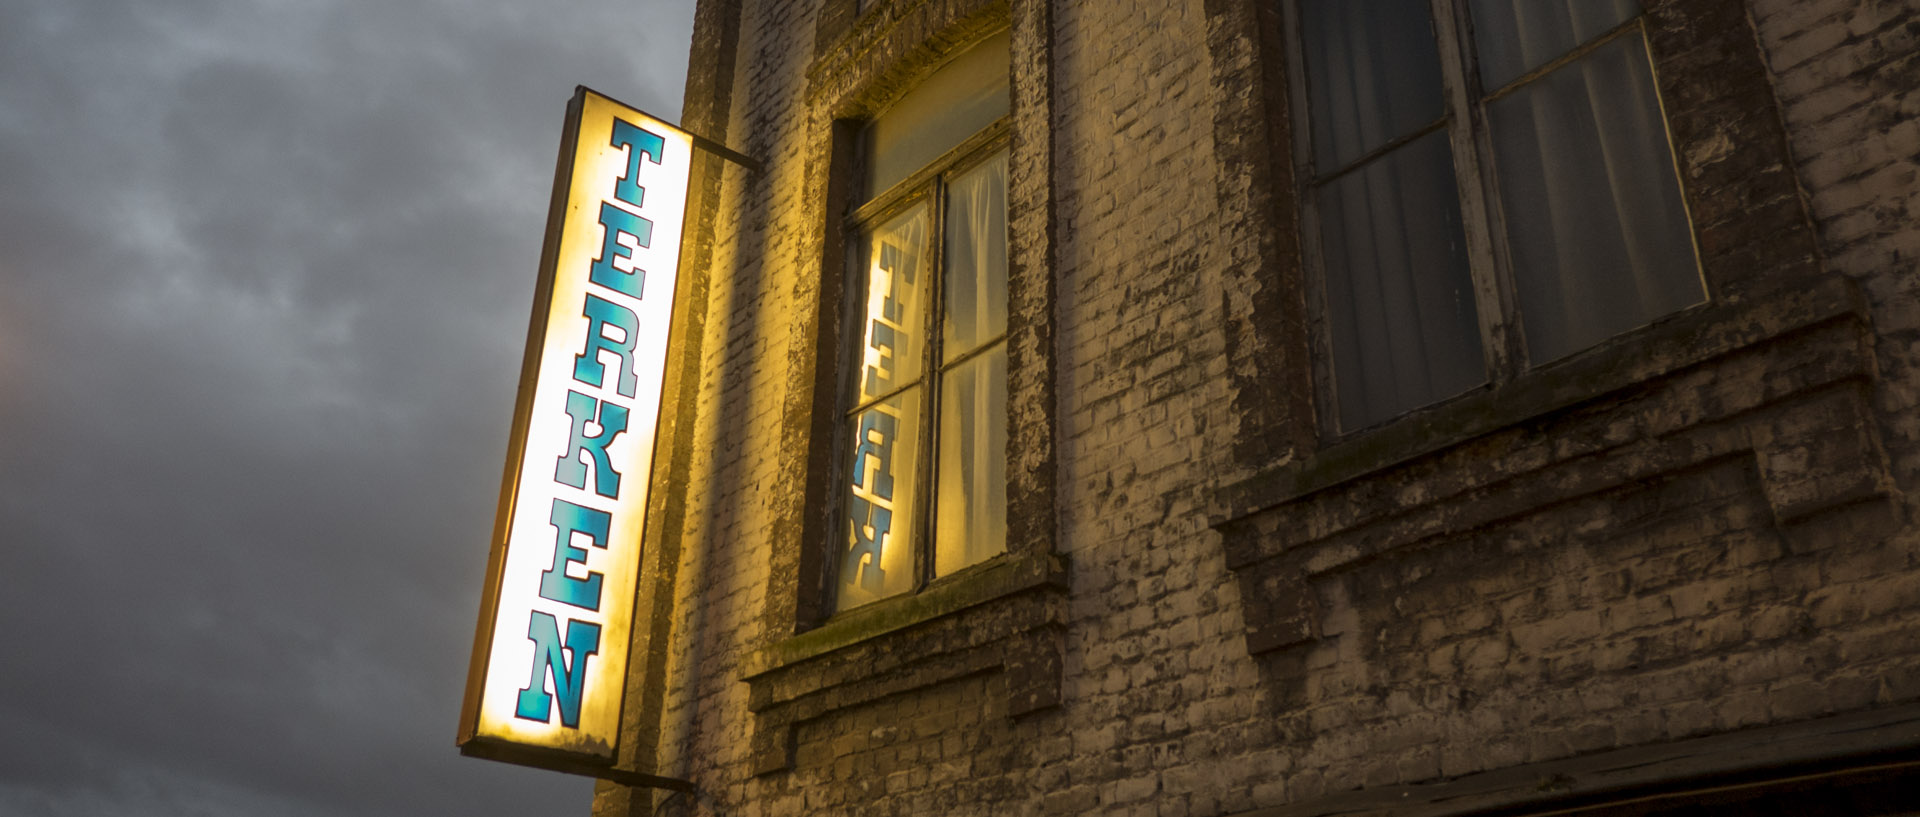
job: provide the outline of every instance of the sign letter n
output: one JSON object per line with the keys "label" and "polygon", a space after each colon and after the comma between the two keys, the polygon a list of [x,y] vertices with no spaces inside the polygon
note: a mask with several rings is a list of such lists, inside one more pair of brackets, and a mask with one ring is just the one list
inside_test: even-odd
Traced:
{"label": "sign letter n", "polygon": [[[564,653],[555,616],[533,610],[529,624],[528,638],[535,643],[535,655],[528,687],[520,690],[515,715],[523,719],[549,723],[553,696],[545,691],[545,680],[551,674],[559,704],[562,725],[569,728],[578,728],[587,657],[597,652],[600,633],[600,625],[576,620],[568,620]],[[565,653],[571,653],[573,660],[568,664]]]}

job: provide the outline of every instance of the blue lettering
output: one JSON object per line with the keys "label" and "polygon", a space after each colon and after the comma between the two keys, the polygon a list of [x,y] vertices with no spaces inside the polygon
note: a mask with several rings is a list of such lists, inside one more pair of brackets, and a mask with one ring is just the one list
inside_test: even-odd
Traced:
{"label": "blue lettering", "polygon": [[[564,652],[558,630],[556,618],[551,614],[535,611],[531,613],[528,637],[535,645],[535,655],[528,687],[519,692],[515,715],[520,718],[546,723],[550,721],[553,696],[545,692],[545,680],[551,674],[558,697],[562,725],[569,728],[578,728],[586,665],[590,655],[596,654],[601,628],[596,623],[568,620]],[[568,663],[565,653],[571,653],[573,660]]]}
{"label": "blue lettering", "polygon": [[[881,499],[893,499],[893,478],[890,472],[892,445],[897,434],[898,420],[894,416],[877,411],[870,411],[862,415],[858,437],[859,441],[855,454],[855,472],[852,480],[855,487],[868,489],[873,495]],[[874,462],[872,486],[867,485],[868,468],[866,464],[870,461]]]}
{"label": "blue lettering", "polygon": [[[600,223],[604,227],[603,245],[599,256],[592,265],[589,279],[592,283],[638,298],[643,297],[645,271],[632,267],[631,248],[618,241],[618,236],[623,234],[631,236],[636,246],[642,248],[650,247],[652,222],[608,202],[601,202]],[[627,270],[623,270],[614,264],[616,259],[628,261]]]}
{"label": "blue lettering", "polygon": [[862,414],[854,460],[853,486],[856,490],[849,504],[853,543],[845,557],[842,575],[852,575],[857,569],[859,585],[872,592],[879,592],[884,584],[884,570],[879,566],[891,528],[891,509],[885,504],[894,496],[894,478],[891,472],[892,445],[897,435],[898,419],[876,410]]}
{"label": "blue lettering", "polygon": [[625,174],[616,183],[615,197],[631,204],[637,208],[643,206],[644,188],[638,184],[643,155],[654,164],[659,164],[665,146],[663,138],[616,117],[613,124],[611,146],[628,148],[628,166]]}
{"label": "blue lettering", "polygon": [[599,610],[602,574],[589,571],[584,579],[568,576],[566,570],[568,563],[585,565],[586,551],[571,544],[575,533],[587,533],[593,547],[606,549],[610,532],[611,513],[581,506],[556,498],[551,508],[550,521],[557,532],[552,566],[542,573],[539,591],[540,597],[589,610]]}
{"label": "blue lettering", "polygon": [[[853,544],[846,555],[841,576],[857,575],[860,586],[870,592],[879,593],[884,586],[885,572],[880,566],[880,557],[886,545],[891,523],[891,511],[859,496],[853,496],[850,511]],[[870,536],[867,532],[869,528],[873,531]]]}
{"label": "blue lettering", "polygon": [[865,370],[865,394],[877,394],[892,385],[895,357],[906,352],[910,334],[894,329],[905,320],[905,304],[896,298],[896,294],[911,286],[916,276],[915,264],[909,263],[913,257],[894,245],[882,243],[878,267],[889,274],[888,290],[881,303],[881,314],[870,321],[870,346],[880,353],[874,363]]}
{"label": "blue lettering", "polygon": [[[558,458],[555,473],[555,480],[575,488],[586,489],[588,466],[579,456],[585,452],[593,466],[595,492],[603,497],[618,498],[621,475],[612,467],[606,450],[615,437],[627,429],[629,409],[610,402],[603,403],[588,395],[569,391],[565,409],[572,421],[567,453]],[[599,435],[586,435],[586,426],[591,420],[601,427]]]}
{"label": "blue lettering", "polygon": [[[602,387],[604,368],[599,358],[600,352],[613,352],[620,361],[616,389],[621,396],[634,397],[637,384],[633,356],[638,337],[638,320],[636,315],[625,307],[588,293],[582,315],[590,320],[585,349],[576,358],[574,373],[575,380],[594,387]],[[608,325],[622,330],[623,338],[619,340],[612,339],[605,333]]]}

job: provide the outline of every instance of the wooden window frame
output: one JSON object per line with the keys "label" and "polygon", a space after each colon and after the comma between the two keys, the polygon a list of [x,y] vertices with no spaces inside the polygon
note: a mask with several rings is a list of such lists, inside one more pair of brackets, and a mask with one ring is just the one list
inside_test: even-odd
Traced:
{"label": "wooden window frame", "polygon": [[[947,576],[935,577],[934,522],[938,515],[935,481],[938,477],[940,384],[944,374],[1007,344],[1009,326],[952,360],[943,360],[944,334],[941,330],[946,291],[945,229],[947,180],[977,168],[1001,153],[1010,152],[1012,116],[1008,113],[884,191],[851,209],[843,219],[846,286],[842,335],[848,342],[842,354],[838,392],[843,398],[836,415],[833,510],[836,523],[826,540],[829,599],[822,602],[831,617],[891,598],[920,594],[936,581],[947,581],[1007,555],[1005,543],[1000,554],[962,567]],[[850,607],[840,607],[837,598],[842,557],[849,543],[843,535],[851,498],[850,423],[864,411],[917,387],[923,389],[918,421],[921,438],[914,463],[913,500],[907,540],[911,578],[907,589]],[[928,276],[929,295],[922,306],[925,331],[919,376],[910,384],[899,384],[872,398],[860,400],[857,387],[865,314],[859,307],[865,296],[862,244],[867,232],[925,202],[928,216],[923,273]]]}
{"label": "wooden window frame", "polygon": [[[1640,37],[1650,70],[1674,180],[1679,185],[1688,238],[1693,247],[1693,270],[1700,278],[1703,296],[1699,304],[1654,317],[1629,332],[1705,307],[1717,298],[1713,279],[1704,272],[1699,238],[1664,94],[1660,90],[1658,60],[1652,59],[1652,40],[1645,3],[1636,16],[1489,91],[1481,87],[1477,56],[1472,47],[1469,0],[1427,0],[1440,64],[1444,107],[1442,117],[1374,148],[1322,177],[1316,174],[1299,10],[1300,0],[1282,0],[1287,108],[1293,112],[1289,161],[1296,184],[1293,191],[1303,275],[1314,400],[1314,422],[1321,445],[1392,425],[1408,417],[1483,391],[1496,390],[1536,370],[1582,354],[1578,352],[1538,364],[1529,360],[1504,219],[1492,160],[1494,150],[1485,107],[1623,37]],[[1316,194],[1321,186],[1437,130],[1445,131],[1461,207],[1462,229],[1477,314],[1485,380],[1459,393],[1399,411],[1353,428],[1341,428],[1332,333],[1327,314],[1327,287]]]}

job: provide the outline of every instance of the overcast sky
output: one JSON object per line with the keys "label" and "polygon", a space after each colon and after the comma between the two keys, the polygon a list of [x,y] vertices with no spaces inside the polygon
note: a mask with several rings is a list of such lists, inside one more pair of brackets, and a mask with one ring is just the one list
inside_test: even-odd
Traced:
{"label": "overcast sky", "polygon": [[453,742],[561,122],[574,86],[581,83],[677,122],[693,0],[0,0],[0,645],[0,815],[585,815],[590,781],[458,756]]}

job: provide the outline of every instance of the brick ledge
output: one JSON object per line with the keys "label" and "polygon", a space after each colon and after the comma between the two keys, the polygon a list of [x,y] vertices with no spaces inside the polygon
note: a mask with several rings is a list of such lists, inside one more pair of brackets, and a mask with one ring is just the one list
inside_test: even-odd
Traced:
{"label": "brick ledge", "polygon": [[775,643],[750,656],[742,679],[750,681],[805,661],[1009,595],[1046,585],[1065,586],[1066,576],[1063,560],[1049,554],[1008,554],[935,583],[923,592],[884,599],[837,615],[820,626]]}
{"label": "brick ledge", "polygon": [[1851,280],[1832,275],[1819,280],[1710,303],[1616,339],[1594,349],[1535,370],[1499,388],[1485,388],[1370,431],[1360,432],[1310,455],[1282,463],[1220,489],[1209,511],[1209,525],[1217,528],[1266,510],[1457,446],[1502,429],[1688,369],[1769,340],[1836,320],[1865,319],[1867,305]]}

